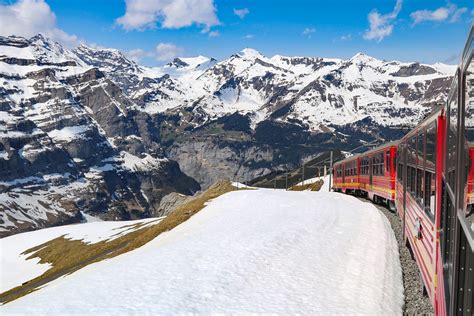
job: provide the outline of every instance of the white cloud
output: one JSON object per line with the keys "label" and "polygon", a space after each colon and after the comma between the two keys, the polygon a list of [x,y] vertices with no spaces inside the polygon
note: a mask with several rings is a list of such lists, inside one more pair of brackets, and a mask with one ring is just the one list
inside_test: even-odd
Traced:
{"label": "white cloud", "polygon": [[234,15],[238,16],[241,19],[245,18],[246,15],[250,13],[249,9],[248,8],[244,8],[242,9],[233,9],[233,11]]}
{"label": "white cloud", "polygon": [[307,36],[311,37],[311,34],[316,32],[316,29],[311,27],[311,28],[308,27],[304,29],[302,33],[304,35],[309,35]]}
{"label": "white cloud", "polygon": [[340,38],[341,41],[348,41],[352,39],[352,34],[345,34],[347,35],[342,35]]}
{"label": "white cloud", "polygon": [[438,8],[438,9],[432,11],[430,10],[419,10],[411,13],[410,16],[413,21],[413,25],[415,25],[426,21],[437,22],[447,21],[449,19],[450,22],[458,22],[462,15],[469,10],[465,7],[459,8],[454,4],[448,4],[447,6]]}
{"label": "white cloud", "polygon": [[216,8],[214,4],[214,0],[159,0],[155,1],[147,0],[126,0],[126,14],[115,21],[126,30],[143,30],[149,28],[155,28],[157,23],[160,22],[162,28],[178,28],[187,27],[195,24],[203,27],[206,32],[213,26],[218,25],[219,21],[216,12]]}
{"label": "white cloud", "polygon": [[173,59],[178,56],[183,54],[184,50],[184,49],[175,45],[171,43],[159,43],[156,47],[155,51],[154,58],[159,61],[168,61]]}
{"label": "white cloud", "polygon": [[450,22],[458,22],[463,14],[467,12],[469,10],[465,7],[457,9],[456,9],[452,15],[451,18]]}
{"label": "white cloud", "polygon": [[76,45],[78,40],[76,36],[68,34],[57,27],[55,14],[51,10],[48,4],[43,0],[20,0],[12,4],[0,5],[0,34],[5,36],[14,35],[26,37],[31,37],[39,33],[41,33],[50,38],[68,46],[72,46]]}
{"label": "white cloud", "polygon": [[138,63],[144,58],[147,57],[153,57],[153,54],[142,49],[133,49],[125,53],[126,56],[132,60]]}
{"label": "white cloud", "polygon": [[208,36],[211,37],[216,37],[220,36],[220,32],[216,31],[212,31],[208,33]]}
{"label": "white cloud", "polygon": [[252,34],[248,34],[243,37],[246,39],[253,39],[254,37],[254,35]]}
{"label": "white cloud", "polygon": [[387,14],[382,15],[375,9],[368,14],[369,28],[364,34],[363,37],[368,40],[376,40],[379,42],[392,33],[393,29],[393,24],[399,13],[402,7],[403,0],[397,0],[393,11]]}
{"label": "white cloud", "polygon": [[158,61],[169,61],[175,58],[180,56],[184,53],[184,49],[172,43],[158,43],[154,50],[150,51],[139,48],[130,50],[125,53],[128,58],[138,63],[140,63],[143,59],[148,58],[152,58]]}

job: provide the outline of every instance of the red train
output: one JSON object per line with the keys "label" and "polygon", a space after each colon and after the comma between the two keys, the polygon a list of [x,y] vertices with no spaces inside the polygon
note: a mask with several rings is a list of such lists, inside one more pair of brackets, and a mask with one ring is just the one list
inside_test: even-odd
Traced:
{"label": "red train", "polygon": [[365,196],[376,202],[385,202],[393,210],[397,212],[403,224],[403,236],[417,263],[424,288],[432,303],[437,315],[474,315],[474,137],[474,26],[463,51],[462,59],[452,83],[447,102],[433,110],[431,114],[400,140],[379,147],[335,163],[333,174],[333,190]]}

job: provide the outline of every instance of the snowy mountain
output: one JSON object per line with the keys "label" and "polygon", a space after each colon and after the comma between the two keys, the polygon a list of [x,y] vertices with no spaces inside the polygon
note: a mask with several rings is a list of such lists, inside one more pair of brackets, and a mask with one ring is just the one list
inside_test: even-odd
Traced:
{"label": "snowy mountain", "polygon": [[0,236],[16,232],[82,220],[81,211],[108,219],[123,219],[149,217],[158,209],[161,198],[171,192],[190,194],[200,189],[199,185],[181,172],[177,163],[166,158],[147,121],[149,117],[134,112],[135,105],[114,82],[106,78],[102,72],[86,64],[74,53],[63,48],[58,44],[38,35],[28,40],[16,37],[0,38]]}
{"label": "snowy mountain", "polygon": [[217,180],[230,177],[241,181],[298,165],[302,160],[334,148],[346,150],[356,147],[365,141],[393,139],[402,135],[401,125],[415,124],[428,113],[433,105],[443,101],[446,97],[454,67],[441,64],[432,65],[382,61],[360,53],[348,60],[328,58],[275,56],[267,57],[252,49],[245,49],[221,61],[202,56],[178,58],[161,67],[145,67],[133,62],[118,50],[93,48],[82,45],[71,51],[41,35],[29,39],[13,36],[0,38],[0,210],[0,234],[80,220],[80,211],[107,219],[121,219],[145,217],[156,214],[162,198],[172,192],[191,194],[201,187],[206,188]]}
{"label": "snowy mountain", "polygon": [[190,106],[205,116],[204,120],[210,120],[237,112],[251,117],[251,128],[263,121],[277,118],[284,122],[298,122],[314,132],[325,131],[327,127],[343,125],[356,122],[368,117],[385,126],[397,126],[403,124],[414,124],[427,114],[433,105],[442,101],[456,67],[442,64],[426,65],[418,63],[385,62],[360,53],[348,60],[320,58],[275,56],[267,58],[255,50],[247,48],[218,63],[215,59],[200,56],[193,58],[177,58],[163,67],[151,68],[141,67],[125,58],[119,51],[107,49],[95,50],[81,45],[75,52],[86,64],[97,67],[115,82],[146,112],[153,114],[170,110],[174,112]]}

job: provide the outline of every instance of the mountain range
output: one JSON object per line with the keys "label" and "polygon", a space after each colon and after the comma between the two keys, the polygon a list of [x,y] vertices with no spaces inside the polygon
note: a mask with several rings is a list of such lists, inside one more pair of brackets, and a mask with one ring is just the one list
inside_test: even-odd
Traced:
{"label": "mountain range", "polygon": [[205,56],[177,58],[162,67],[146,67],[138,64],[118,50],[87,47],[85,44],[70,50],[40,34],[29,39],[13,36],[0,38],[0,236],[38,228],[80,221],[91,215],[106,220],[129,219],[164,215],[168,207],[221,179],[248,180],[279,170],[294,167],[330,149],[349,150],[374,140],[384,141],[400,137],[406,128],[415,124],[430,112],[433,106],[445,100],[455,67],[439,63],[432,65],[381,60],[359,53],[348,60],[332,58],[308,57],[265,56],[255,50],[247,48],[221,61]]}

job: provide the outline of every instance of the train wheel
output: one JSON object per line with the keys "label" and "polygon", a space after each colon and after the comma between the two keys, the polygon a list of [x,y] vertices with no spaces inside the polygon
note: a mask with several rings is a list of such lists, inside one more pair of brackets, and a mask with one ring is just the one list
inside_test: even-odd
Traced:
{"label": "train wheel", "polygon": [[377,195],[373,195],[373,201],[375,204],[379,204],[379,199]]}
{"label": "train wheel", "polygon": [[388,207],[390,211],[395,212],[396,212],[395,202],[394,201],[390,201],[389,199],[388,203]]}

